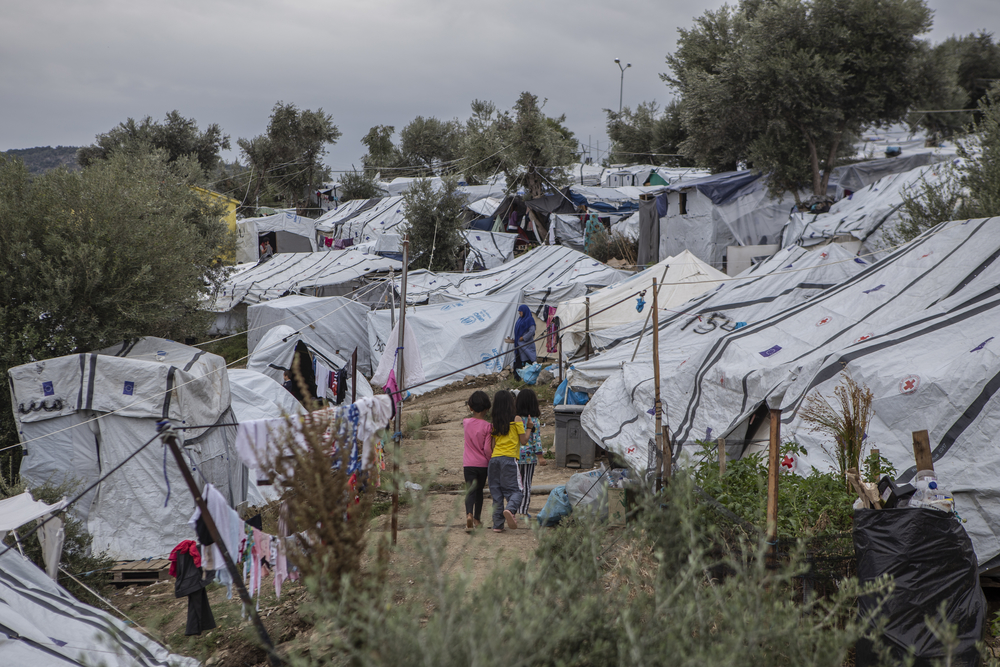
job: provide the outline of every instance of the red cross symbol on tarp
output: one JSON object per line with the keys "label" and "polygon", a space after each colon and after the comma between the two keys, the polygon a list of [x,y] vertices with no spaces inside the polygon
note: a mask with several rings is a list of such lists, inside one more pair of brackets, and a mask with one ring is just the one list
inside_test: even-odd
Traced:
{"label": "red cross symbol on tarp", "polygon": [[627,453],[630,454],[634,453],[636,448],[635,447],[631,447],[627,449]]}
{"label": "red cross symbol on tarp", "polygon": [[817,322],[816,326],[822,326],[830,322],[831,320],[831,316],[830,318],[829,316],[824,318]]}
{"label": "red cross symbol on tarp", "polygon": [[904,390],[912,390],[916,383],[914,379],[911,378],[904,380],[903,385]]}

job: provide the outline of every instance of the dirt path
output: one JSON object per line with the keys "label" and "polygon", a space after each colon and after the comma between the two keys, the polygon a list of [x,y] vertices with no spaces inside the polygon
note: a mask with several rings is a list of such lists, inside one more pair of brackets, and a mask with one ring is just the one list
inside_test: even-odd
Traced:
{"label": "dirt path", "polygon": [[[401,463],[404,473],[424,487],[423,495],[430,501],[429,523],[432,528],[444,532],[448,543],[446,550],[453,567],[463,563],[469,567],[474,580],[479,581],[499,562],[508,559],[529,559],[536,546],[537,522],[518,517],[519,527],[501,534],[494,533],[489,529],[493,506],[487,489],[482,515],[484,527],[467,534],[465,527],[464,496],[460,490],[464,484],[462,457],[464,442],[462,420],[470,414],[465,402],[473,390],[480,388],[491,396],[499,389],[509,387],[508,383],[502,382],[494,386],[478,387],[470,385],[412,399],[404,404],[404,420],[418,418],[424,410],[429,423],[403,440]],[[401,513],[397,550],[393,557],[393,565],[406,569],[414,551],[410,547],[414,531],[420,529],[409,521],[409,512],[405,507]],[[576,470],[556,467],[554,459],[547,459],[544,466],[540,462],[535,471],[533,486],[564,484]],[[553,441],[555,427],[554,411],[551,404],[542,406],[542,446]],[[532,495],[530,510],[532,516],[543,508],[547,495]],[[389,531],[389,515],[379,518],[373,531],[379,533]]]}

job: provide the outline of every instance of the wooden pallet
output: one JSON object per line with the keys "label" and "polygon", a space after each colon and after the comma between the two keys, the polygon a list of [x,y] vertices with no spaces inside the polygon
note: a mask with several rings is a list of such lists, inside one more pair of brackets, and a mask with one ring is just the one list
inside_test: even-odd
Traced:
{"label": "wooden pallet", "polygon": [[143,560],[135,561],[119,561],[110,571],[113,578],[112,582],[117,586],[122,586],[134,584],[150,584],[170,579],[169,572],[170,561],[166,559],[152,559],[148,561]]}

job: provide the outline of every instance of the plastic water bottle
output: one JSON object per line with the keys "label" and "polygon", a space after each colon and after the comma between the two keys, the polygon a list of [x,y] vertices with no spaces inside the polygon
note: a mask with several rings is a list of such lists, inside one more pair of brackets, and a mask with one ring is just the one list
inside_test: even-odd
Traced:
{"label": "plastic water bottle", "polygon": [[954,500],[950,493],[940,486],[933,472],[929,471],[919,471],[914,485],[916,489],[909,502],[908,507],[920,507],[952,513],[954,509]]}

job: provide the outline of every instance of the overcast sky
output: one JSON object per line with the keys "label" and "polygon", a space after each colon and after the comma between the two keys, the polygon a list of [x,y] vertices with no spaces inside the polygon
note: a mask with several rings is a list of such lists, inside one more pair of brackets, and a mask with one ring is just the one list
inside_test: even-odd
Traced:
{"label": "overcast sky", "polygon": [[[618,109],[621,74],[613,58],[633,63],[624,75],[624,104],[632,107],[645,100],[668,101],[671,95],[658,76],[665,71],[664,56],[674,49],[678,27],[690,26],[694,17],[724,4],[723,0],[507,0],[489,3],[472,0],[364,0],[329,2],[306,0],[46,0],[42,2],[3,2],[0,13],[0,150],[50,145],[84,145],[128,117],[161,119],[172,109],[204,126],[217,122],[233,140],[264,133],[272,106],[277,100],[331,113],[343,135],[326,160],[336,170],[360,167],[361,137],[375,124],[395,125],[398,131],[417,115],[466,119],[472,99],[491,99],[500,109],[510,108],[523,90],[547,99],[546,114],[564,115],[579,141],[590,144],[596,157],[607,148],[604,108]],[[935,13],[931,40],[983,30],[1000,33],[1000,0],[926,0]]]}

